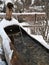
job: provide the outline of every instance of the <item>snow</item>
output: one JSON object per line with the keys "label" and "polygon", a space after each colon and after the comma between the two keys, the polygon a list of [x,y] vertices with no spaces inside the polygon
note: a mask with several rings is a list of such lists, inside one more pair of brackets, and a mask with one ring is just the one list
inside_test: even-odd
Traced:
{"label": "snow", "polygon": [[31,34],[29,35],[35,39],[41,43],[39,44],[41,44],[48,49],[49,49],[49,44],[44,40],[42,35],[33,35]]}
{"label": "snow", "polygon": [[4,4],[0,4],[0,8],[2,8],[3,10]]}
{"label": "snow", "polygon": [[18,0],[19,3],[22,4],[24,4],[20,1],[22,0]]}
{"label": "snow", "polygon": [[[41,14],[47,14],[44,12],[31,12],[33,13],[29,12],[31,13],[27,13],[23,12],[25,13],[13,13],[11,14],[15,16],[18,15],[30,15]],[[5,16],[7,14],[5,13],[0,13],[0,16]]]}
{"label": "snow", "polygon": [[11,1],[13,0],[5,0],[5,2],[6,6],[8,2],[14,3]]}
{"label": "snow", "polygon": [[34,0],[32,0],[32,3],[30,4],[34,4]]}
{"label": "snow", "polygon": [[[9,21],[5,19],[3,19],[0,23],[0,34],[3,40],[3,43],[2,43],[5,54],[7,61],[10,62],[9,60],[11,60],[13,52],[13,50],[11,50],[10,46],[11,40],[10,39],[4,30],[5,27],[12,25],[19,25],[19,22],[14,18],[13,17],[11,21]],[[4,24],[3,25],[3,23],[4,23]],[[8,56],[8,57],[7,58],[7,56]]]}
{"label": "snow", "polygon": [[49,19],[48,21],[48,26],[49,24]]}
{"label": "snow", "polygon": [[39,42],[40,42],[41,46],[42,45],[49,50],[49,44],[44,40],[42,35],[34,35],[30,33],[27,33],[29,32],[25,30],[27,29],[24,29],[24,26],[23,28],[21,24],[20,26],[26,31],[26,32],[28,35],[35,39]]}
{"label": "snow", "polygon": [[6,63],[0,59],[0,65],[6,65]]}
{"label": "snow", "polygon": [[[28,33],[32,33],[31,32],[30,28],[24,27],[23,27]],[[29,24],[25,22],[20,23],[21,26],[28,26]]]}
{"label": "snow", "polygon": [[34,6],[34,9],[41,11],[43,10],[42,7],[44,6]]}
{"label": "snow", "polygon": [[0,54],[3,54],[3,50],[4,49],[0,48]]}
{"label": "snow", "polygon": [[[3,40],[2,43],[5,54],[9,57],[9,61],[12,57],[13,50],[10,49],[10,43],[11,41],[5,32],[1,27],[0,30],[0,34]],[[2,53],[2,50],[1,51]]]}
{"label": "snow", "polygon": [[39,42],[40,42],[41,46],[42,45],[49,50],[49,44],[44,40],[42,35],[34,35],[30,33],[27,32],[29,31],[27,31],[21,26],[26,32],[28,35],[35,39]]}
{"label": "snow", "polygon": [[14,4],[14,2],[17,0],[4,0],[5,4],[7,5],[8,2],[10,2]]}
{"label": "snow", "polygon": [[[0,34],[3,40],[3,48],[5,53],[6,59],[8,58],[7,62],[8,61],[10,61],[12,57],[13,51],[14,50],[11,50],[10,46],[11,40],[10,39],[4,30],[5,27],[12,25],[18,25],[22,28],[33,38],[39,41],[42,45],[48,49],[49,49],[49,46],[45,41],[41,35],[34,35],[30,34],[30,30],[28,28],[28,32],[27,29],[24,28],[23,25],[26,25],[26,23],[24,23],[24,22],[20,24],[18,21],[13,18],[12,21],[10,21],[3,19],[0,24]],[[3,25],[3,23],[4,23],[4,24]],[[29,24],[27,24],[27,25],[28,25]],[[8,57],[7,58],[7,56],[8,56]]]}
{"label": "snow", "polygon": [[[18,20],[17,20],[13,18],[11,19],[13,20],[9,21],[5,19],[4,19],[0,22],[0,26],[3,28],[7,27],[8,26],[16,24],[15,25],[17,24],[18,26],[19,24]],[[3,23],[4,23],[4,24],[3,25]]]}

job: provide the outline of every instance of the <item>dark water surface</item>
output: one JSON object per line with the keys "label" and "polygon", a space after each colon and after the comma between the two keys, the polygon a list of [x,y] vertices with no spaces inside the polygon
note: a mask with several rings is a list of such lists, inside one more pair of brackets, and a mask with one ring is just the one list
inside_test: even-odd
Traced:
{"label": "dark water surface", "polygon": [[14,37],[14,45],[16,49],[19,53],[20,54],[22,55],[24,60],[26,64],[31,65],[49,65],[49,50],[48,50],[44,47],[37,41],[30,37],[25,31],[20,28],[19,27],[19,31],[15,34],[13,35]]}
{"label": "dark water surface", "polygon": [[24,57],[24,62],[25,60],[26,64],[31,65],[49,65],[49,50],[48,50],[40,44],[40,43],[33,39],[25,33],[22,31],[23,32],[18,34],[20,35],[15,35],[14,38],[15,42],[14,43],[15,47],[20,54]]}

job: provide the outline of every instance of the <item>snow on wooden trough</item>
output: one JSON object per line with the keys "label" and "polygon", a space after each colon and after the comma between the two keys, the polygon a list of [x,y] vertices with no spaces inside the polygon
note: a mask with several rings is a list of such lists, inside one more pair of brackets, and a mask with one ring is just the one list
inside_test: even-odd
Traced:
{"label": "snow on wooden trough", "polygon": [[[2,28],[0,28],[0,34],[2,36],[2,39],[3,39],[3,48],[5,53],[5,55],[8,65],[26,65],[26,63],[23,61],[23,58],[22,55],[21,55],[17,52],[17,49],[14,47],[14,44],[12,44],[12,42],[5,31]],[[22,39],[21,41],[23,41],[25,45],[27,44],[28,45],[28,44],[31,44],[31,47],[33,44],[34,50],[32,51],[33,52],[36,48],[34,47],[35,46],[37,45],[38,47],[37,47],[41,52],[37,54],[40,54],[41,53],[42,54],[43,53],[44,54],[44,52],[46,52],[46,54],[48,54],[44,47],[43,47],[45,45],[45,47],[49,50],[49,48],[48,48],[49,46],[48,45],[42,44],[43,46],[40,45],[42,42],[41,43],[38,43],[34,41],[35,40],[38,41],[37,38],[39,39],[40,38],[30,35],[30,33],[27,33],[27,31],[20,24],[18,25],[19,28],[19,25],[20,25],[21,28],[22,28],[22,32],[24,33],[20,35],[23,35],[24,37],[23,38],[25,38],[25,39],[22,39],[22,37],[20,37]],[[27,41],[26,44],[25,43],[23,40],[25,40],[26,41],[25,39],[27,39]],[[34,55],[36,56],[36,53],[34,53],[33,57],[34,57]],[[40,60],[37,58],[37,60],[35,59],[37,61],[38,60]],[[16,42],[16,44],[20,44]],[[30,50],[28,54],[30,54]],[[19,41],[19,38],[18,38],[18,41]],[[22,48],[19,47],[20,49],[19,50]],[[39,58],[42,58],[42,57],[39,57]],[[34,62],[34,60],[31,61]],[[6,25],[4,27],[6,27]],[[28,40],[28,38],[30,39]],[[22,45],[23,43],[21,43]],[[42,51],[40,49],[42,49]],[[10,24],[13,25],[13,24]],[[37,65],[37,64],[34,64]],[[26,35],[28,35],[26,36]],[[33,40],[31,41],[31,40]],[[28,47],[28,48],[30,48]],[[37,52],[39,52],[37,51]],[[45,59],[45,57],[44,58]],[[38,63],[36,62],[36,63]],[[17,26],[17,25],[16,25]],[[17,27],[16,28],[17,28]],[[21,29],[20,29],[21,30]],[[24,32],[23,32],[24,31]],[[20,32],[21,33],[21,32]],[[24,34],[24,35],[23,34]],[[17,37],[17,36],[16,36]],[[25,37],[26,37],[26,38]],[[40,37],[41,38],[41,37]],[[28,41],[29,41],[29,42]],[[28,42],[28,43],[27,43]],[[39,44],[39,45],[38,44]],[[48,47],[47,47],[48,46]],[[22,49],[23,50],[23,49]],[[43,49],[44,49],[44,50]],[[38,55],[37,55],[38,56]],[[42,55],[41,55],[42,56]],[[46,56],[47,57],[47,56]],[[36,57],[35,57],[36,58]],[[33,58],[32,58],[33,59]],[[41,61],[42,62],[42,61]],[[44,63],[45,63],[45,62]]]}
{"label": "snow on wooden trough", "polygon": [[[40,58],[41,64],[43,62],[44,63],[46,62],[46,60],[44,56],[46,55],[46,58],[48,58],[49,55],[48,55],[47,51],[45,50],[45,48],[49,50],[49,45],[46,43],[45,42],[40,35],[40,39],[39,38],[38,36],[31,35],[30,33],[27,32],[22,26],[22,25],[17,23],[17,24],[14,23],[14,22],[12,24],[11,23],[8,23],[7,24],[5,23],[4,28],[6,28],[7,26],[9,26],[9,25],[11,26],[11,25],[16,25],[17,26],[18,25],[18,27],[22,28],[22,29],[20,29],[20,33],[21,33],[21,43],[20,44],[23,44],[24,46],[26,46],[25,48],[27,47],[27,48],[29,51],[27,56],[30,54],[29,52],[33,52],[32,56],[34,57],[32,58],[33,59],[32,62],[31,62],[30,65],[34,65],[34,64],[31,64],[33,62],[34,63],[35,62],[35,65],[38,65],[38,63],[37,60],[39,61]],[[3,44],[3,48],[5,53],[5,55],[8,65],[26,65],[26,64],[23,59],[22,55],[17,52],[17,49],[14,47],[14,45],[12,44],[12,42],[6,32],[5,32],[5,29],[2,29],[0,25],[0,34],[3,40],[3,43],[2,44]],[[29,47],[27,47],[27,46],[29,46],[30,43],[33,48],[32,48],[33,50],[32,51],[28,49]],[[12,14],[16,16],[16,15],[26,15],[25,13],[22,13],[20,14],[20,13],[19,14],[17,13],[17,14]],[[32,13],[27,13],[27,15],[32,15]],[[0,14],[4,16],[5,14]],[[44,62],[42,61],[44,59],[45,61]],[[34,41],[38,41],[38,43]],[[19,51],[20,51],[21,47],[19,47],[20,48]],[[38,48],[40,51],[38,51]],[[42,56],[42,57],[39,57],[39,56]],[[16,42],[17,45],[18,43]],[[18,39],[18,41],[20,40]],[[23,40],[25,40],[25,42]],[[22,41],[24,42],[22,43]],[[35,50],[37,48],[37,50]],[[36,57],[36,56],[38,56],[38,57]],[[24,39],[23,36],[24,36]],[[43,42],[40,42],[43,41]],[[37,52],[40,52],[40,53]],[[31,56],[28,56],[31,57]],[[23,31],[25,31],[23,32]],[[25,39],[27,39],[25,40]],[[27,42],[26,41],[27,40]],[[28,41],[30,41],[28,42]],[[40,45],[40,44],[42,44]],[[41,45],[43,45],[41,46]],[[45,46],[43,47],[43,46]],[[37,47],[35,48],[35,47]],[[35,52],[36,51],[36,53]],[[36,54],[37,53],[37,55]],[[40,53],[42,53],[40,54]],[[33,55],[33,54],[35,54]],[[29,59],[30,60],[30,58]],[[35,59],[35,58],[37,58]],[[35,14],[35,13],[34,13]],[[38,14],[39,14],[39,13]],[[17,27],[16,27],[17,28]],[[22,31],[22,32],[21,32]],[[24,34],[24,35],[23,35]],[[26,34],[26,35],[25,35]],[[17,37],[17,36],[16,36]],[[19,36],[18,36],[19,37]],[[22,38],[23,38],[23,39]],[[41,40],[40,40],[41,39]],[[25,42],[26,42],[26,43]],[[44,43],[44,44],[43,43]],[[26,46],[27,45],[27,46]],[[23,47],[22,48],[23,48]],[[23,49],[22,49],[23,50]],[[41,50],[42,50],[42,51]],[[22,51],[21,51],[22,52]],[[23,52],[24,52],[24,51]],[[33,51],[34,51],[34,52]],[[40,51],[41,51],[41,52]],[[23,53],[22,53],[23,54]],[[43,54],[43,55],[42,55]],[[45,55],[44,55],[45,54]],[[35,56],[34,56],[35,55]],[[39,56],[38,56],[39,55]],[[43,58],[42,58],[43,57]],[[34,59],[33,58],[34,58]],[[36,60],[37,59],[37,60]],[[35,61],[34,61],[35,60]],[[30,62],[30,61],[29,61]],[[44,64],[43,64],[44,65]],[[48,65],[48,64],[47,65]]]}
{"label": "snow on wooden trough", "polygon": [[2,42],[3,47],[5,54],[6,60],[8,64],[9,65],[26,65],[23,60],[21,56],[20,56],[18,52],[16,52],[16,50],[12,44],[11,40],[9,38],[6,34],[6,32],[2,29],[0,29],[1,32],[0,33],[1,36],[3,41]]}

